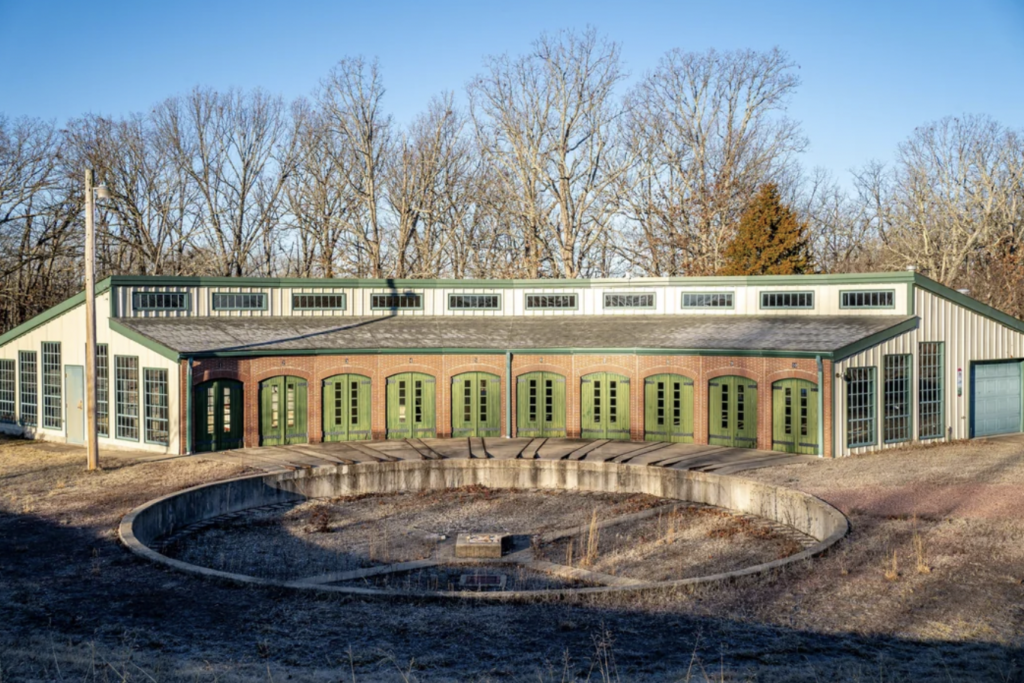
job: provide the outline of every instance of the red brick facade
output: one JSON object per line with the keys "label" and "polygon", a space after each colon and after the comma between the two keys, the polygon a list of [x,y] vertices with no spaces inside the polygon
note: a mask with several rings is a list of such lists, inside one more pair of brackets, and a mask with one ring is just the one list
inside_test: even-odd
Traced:
{"label": "red brick facade", "polygon": [[[259,382],[278,375],[297,376],[308,380],[309,442],[322,442],[321,410],[323,379],[342,373],[363,374],[372,380],[372,431],[374,440],[386,438],[385,385],[388,376],[404,372],[422,372],[436,377],[437,436],[451,436],[451,379],[460,373],[480,371],[495,374],[501,379],[501,435],[508,435],[505,405],[508,398],[505,355],[328,355],[196,360],[193,367],[193,385],[219,378],[238,379],[244,385],[246,447],[259,446]],[[711,356],[582,355],[512,355],[512,380],[525,372],[550,371],[566,377],[567,436],[580,436],[580,378],[592,372],[614,372],[630,377],[630,411],[632,439],[644,439],[644,378],[666,372],[686,375],[694,379],[695,443],[708,443],[708,381],[720,375],[744,376],[758,383],[758,449],[772,449],[772,425],[771,384],[781,379],[798,378],[817,383],[817,367],[814,359]],[[825,457],[832,456],[832,363],[824,360],[823,415]],[[182,362],[182,431],[187,423],[185,412],[186,364]],[[515,416],[515,390],[511,414]]]}

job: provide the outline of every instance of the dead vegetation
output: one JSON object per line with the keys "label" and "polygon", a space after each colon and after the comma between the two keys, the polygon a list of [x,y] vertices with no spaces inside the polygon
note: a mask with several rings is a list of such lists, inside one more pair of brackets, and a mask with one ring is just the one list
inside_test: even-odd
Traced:
{"label": "dead vegetation", "polygon": [[[825,556],[774,573],[719,586],[622,596],[586,597],[540,604],[451,604],[412,600],[387,602],[289,593],[201,580],[156,567],[128,554],[116,541],[116,525],[127,510],[154,497],[204,481],[239,474],[235,467],[189,459],[139,464],[126,457],[109,456],[100,475],[84,473],[84,455],[61,447],[14,441],[0,442],[0,681],[444,681],[750,680],[765,681],[1017,681],[1024,675],[1024,496],[1024,443],[994,440],[887,452],[842,460],[751,472],[747,476],[808,491],[838,505],[851,519],[852,535]],[[666,513],[651,518],[651,547],[677,547],[683,520]],[[597,567],[615,548],[614,530],[604,527],[599,535]],[[724,535],[746,534],[742,523],[723,518]],[[584,528],[593,518],[592,503],[579,512]],[[898,579],[885,578],[895,552]],[[462,493],[466,505],[487,494]],[[586,534],[577,544],[577,556],[586,554]],[[326,534],[309,533],[302,537],[314,542]]]}

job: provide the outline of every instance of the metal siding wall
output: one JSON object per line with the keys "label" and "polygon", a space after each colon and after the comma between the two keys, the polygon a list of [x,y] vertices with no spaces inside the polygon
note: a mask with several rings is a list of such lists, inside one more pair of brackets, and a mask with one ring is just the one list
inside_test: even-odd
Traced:
{"label": "metal siding wall", "polygon": [[[915,287],[915,309],[920,319],[919,328],[836,364],[836,372],[841,375],[848,367],[873,366],[878,367],[877,384],[879,448],[890,448],[901,444],[883,444],[881,430],[883,374],[882,356],[891,353],[913,353],[912,409],[915,439],[919,428],[917,416],[919,363],[917,354],[918,342],[944,342],[944,357],[945,425],[948,433],[951,426],[953,439],[969,438],[970,370],[971,361],[1024,359],[1024,335],[923,289]],[[836,452],[842,456],[875,450],[871,448],[845,448],[845,384],[837,379],[834,401],[841,442]],[[963,370],[963,395],[956,396],[957,369]]]}

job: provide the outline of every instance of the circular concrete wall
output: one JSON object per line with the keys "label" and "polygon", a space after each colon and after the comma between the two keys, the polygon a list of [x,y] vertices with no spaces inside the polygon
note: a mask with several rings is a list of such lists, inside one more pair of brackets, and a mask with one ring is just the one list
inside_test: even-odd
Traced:
{"label": "circular concrete wall", "polygon": [[473,484],[496,489],[553,489],[651,495],[720,507],[792,527],[818,541],[813,546],[785,558],[715,575],[621,587],[610,586],[496,593],[439,591],[432,595],[465,598],[508,598],[541,595],[641,590],[709,583],[763,572],[818,555],[846,535],[850,526],[844,515],[832,506],[809,494],[727,475],[635,465],[579,461],[451,459],[447,460],[364,463],[239,478],[198,486],[148,502],[124,516],[119,531],[122,541],[135,554],[185,572],[253,584],[354,594],[398,596],[403,593],[368,588],[285,582],[210,569],[167,557],[152,547],[161,540],[219,516],[266,506],[334,496],[453,489]]}

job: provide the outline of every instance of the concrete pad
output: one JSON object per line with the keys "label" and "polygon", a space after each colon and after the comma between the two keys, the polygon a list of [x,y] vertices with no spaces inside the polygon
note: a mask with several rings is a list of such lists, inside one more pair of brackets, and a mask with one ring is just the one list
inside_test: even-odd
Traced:
{"label": "concrete pad", "polygon": [[484,445],[487,454],[490,458],[499,459],[514,459],[520,456],[524,450],[533,440],[528,439],[485,438]]}
{"label": "concrete pad", "polygon": [[610,442],[606,439],[602,439],[583,443],[580,447],[568,454],[564,459],[577,460],[583,460],[587,455],[589,453]]}
{"label": "concrete pad", "polygon": [[547,438],[537,452],[537,458],[548,460],[560,460],[574,451],[592,442],[588,440],[561,438]]}
{"label": "concrete pad", "polygon": [[454,438],[452,439],[423,439],[424,443],[443,458],[448,459],[466,459],[470,458],[469,442],[467,438]]}
{"label": "concrete pad", "polygon": [[671,444],[662,442],[649,442],[642,447],[636,450],[613,459],[614,462],[623,463],[634,463],[637,458],[647,455],[653,457],[664,450]]}
{"label": "concrete pad", "polygon": [[522,459],[537,459],[539,450],[547,440],[546,438],[532,438],[529,442],[523,449],[523,450],[519,457]]}
{"label": "concrete pad", "polygon": [[500,559],[510,546],[511,536],[507,534],[491,533],[460,533],[457,537],[455,547],[455,558]]}
{"label": "concrete pad", "polygon": [[596,447],[586,452],[582,458],[571,456],[571,459],[581,459],[599,461],[610,461],[619,457],[641,450],[649,444],[628,441],[608,440],[601,442],[596,442]]}
{"label": "concrete pad", "polygon": [[415,438],[407,439],[405,441],[408,445],[419,453],[422,458],[432,460],[441,459],[442,456],[428,445],[421,439]]}
{"label": "concrete pad", "polygon": [[471,458],[484,459],[488,459],[488,454],[484,445],[484,440],[480,437],[470,437],[468,440],[468,445],[470,456]]}

